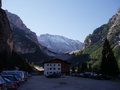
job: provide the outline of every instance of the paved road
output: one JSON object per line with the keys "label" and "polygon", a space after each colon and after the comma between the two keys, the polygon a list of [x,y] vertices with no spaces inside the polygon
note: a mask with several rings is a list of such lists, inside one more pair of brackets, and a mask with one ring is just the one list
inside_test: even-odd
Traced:
{"label": "paved road", "polygon": [[46,78],[43,76],[33,76],[33,77],[29,79],[26,83],[21,86],[18,90],[120,90],[120,82],[105,81],[103,80],[95,80],[83,78],[76,77],[72,77],[58,78],[54,79]]}

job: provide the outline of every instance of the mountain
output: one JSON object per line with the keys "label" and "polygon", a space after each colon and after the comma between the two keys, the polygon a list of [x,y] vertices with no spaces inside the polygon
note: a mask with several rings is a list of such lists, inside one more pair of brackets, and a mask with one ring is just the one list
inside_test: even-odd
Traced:
{"label": "mountain", "polygon": [[13,33],[11,28],[10,25],[8,18],[5,11],[2,9],[0,9],[0,71],[4,70],[15,69],[17,67],[21,70],[32,71],[32,67],[25,61],[26,60],[22,58],[19,54],[14,51],[13,46],[14,45],[13,38]]}
{"label": "mountain", "polygon": [[6,66],[9,59],[7,59],[11,56],[13,48],[12,34],[12,30],[11,30],[9,22],[6,14],[5,11],[0,8],[0,69],[4,68]]}
{"label": "mountain", "polygon": [[101,51],[102,53],[102,48],[105,37],[106,39],[107,37],[111,45],[111,47],[117,60],[120,66],[120,54],[119,56],[120,52],[120,8],[117,13],[111,18],[110,19],[107,24],[105,24],[94,30],[94,32],[88,36],[86,38],[84,42],[84,50],[83,50],[76,54],[79,54],[77,55],[85,53],[89,54],[91,59],[90,63],[94,64],[92,65],[94,66],[98,65],[100,61],[99,61],[101,58],[102,54]]}
{"label": "mountain", "polygon": [[49,56],[44,53],[41,49],[42,48],[43,48],[38,42],[36,34],[33,32],[28,28],[26,26],[20,18],[20,17],[7,11],[6,11],[10,24],[13,34],[13,44],[14,42],[13,48],[14,50],[28,60],[37,64],[40,64],[46,60],[50,59],[49,58]]}
{"label": "mountain", "polygon": [[48,49],[53,52],[61,54],[59,53],[62,53],[69,52],[81,49],[83,44],[77,40],[68,39],[68,38],[61,36],[57,35],[43,34],[39,36],[38,39],[38,40],[40,44]]}

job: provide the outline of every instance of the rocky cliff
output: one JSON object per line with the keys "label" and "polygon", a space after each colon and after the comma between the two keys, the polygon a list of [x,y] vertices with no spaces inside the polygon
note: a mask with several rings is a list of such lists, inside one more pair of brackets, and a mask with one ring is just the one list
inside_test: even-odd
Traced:
{"label": "rocky cliff", "polygon": [[12,35],[12,30],[11,30],[7,16],[4,10],[0,9],[0,69],[1,67],[5,67],[6,64],[7,66],[7,62],[12,53],[13,46]]}
{"label": "rocky cliff", "polygon": [[[18,52],[24,54],[25,53],[29,53],[27,52],[31,53],[35,52],[35,49],[30,47],[32,46],[28,44],[27,41],[29,40],[34,43],[38,43],[36,35],[34,32],[30,31],[30,29],[28,29],[20,18],[20,17],[7,11],[6,11],[8,18],[9,19],[11,28],[13,32],[13,38],[14,44],[15,42],[14,49]],[[25,38],[29,39],[25,42],[23,41],[26,41],[21,39],[23,39]]]}
{"label": "rocky cliff", "polygon": [[101,26],[95,30],[94,30],[93,34],[91,34],[88,36],[87,37],[84,43],[85,43],[85,47],[87,47],[96,43],[101,43],[103,39],[107,37],[113,46],[114,47],[117,45],[119,45],[120,37],[120,8],[117,13],[108,21],[108,23]]}
{"label": "rocky cliff", "polygon": [[29,62],[26,62],[24,58],[22,58],[19,54],[14,51],[13,46],[14,46],[13,37],[12,29],[11,29],[9,21],[5,11],[1,9],[0,10],[0,71],[4,70],[15,69],[17,67],[22,70],[30,71],[34,70],[32,68],[28,63]]}
{"label": "rocky cliff", "polygon": [[41,50],[45,48],[41,46],[38,42],[36,34],[26,27],[22,20],[21,21],[20,17],[7,11],[6,11],[8,18],[9,19],[11,28],[13,32],[13,40],[14,44],[13,46],[14,50],[25,58],[32,62],[39,63],[45,62],[44,61],[49,59],[49,57]]}
{"label": "rocky cliff", "polygon": [[108,39],[110,42],[112,50],[113,48],[114,54],[119,63],[120,59],[120,54],[119,56],[120,50],[120,8],[117,13],[111,18],[110,19],[107,24],[105,24],[96,29],[95,29],[93,33],[86,37],[86,39],[84,43],[84,50],[79,53],[79,54],[82,53],[86,53],[90,54],[91,59],[97,60],[95,59],[99,60],[101,59],[101,55],[103,43],[105,38],[109,38]]}

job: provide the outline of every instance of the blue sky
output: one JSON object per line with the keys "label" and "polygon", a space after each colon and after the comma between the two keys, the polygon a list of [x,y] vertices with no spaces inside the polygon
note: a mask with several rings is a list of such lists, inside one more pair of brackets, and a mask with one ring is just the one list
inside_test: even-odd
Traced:
{"label": "blue sky", "polygon": [[55,35],[60,35],[65,36],[72,39],[79,40],[83,42],[86,36],[93,32],[93,30],[102,25],[103,24],[107,23],[109,19],[110,18],[116,13],[118,8],[120,8],[120,0],[3,0],[3,9],[7,9],[8,11],[16,14],[21,18],[28,28],[29,28],[38,35],[47,33]]}

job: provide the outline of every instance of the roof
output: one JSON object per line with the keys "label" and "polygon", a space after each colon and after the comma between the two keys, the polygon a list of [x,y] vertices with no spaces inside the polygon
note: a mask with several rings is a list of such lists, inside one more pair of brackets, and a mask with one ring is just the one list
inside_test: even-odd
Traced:
{"label": "roof", "polygon": [[72,64],[68,62],[60,59],[54,59],[50,60],[44,63],[44,64],[47,63],[60,63],[63,62],[61,63]]}

